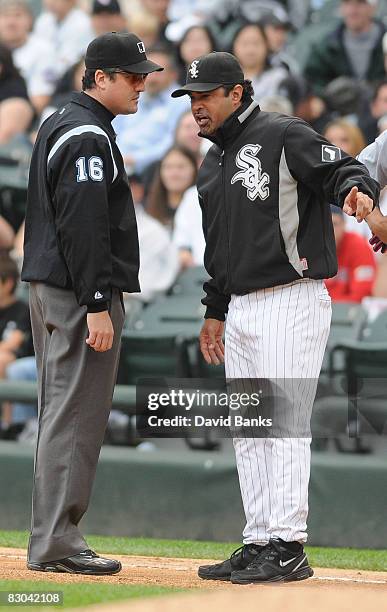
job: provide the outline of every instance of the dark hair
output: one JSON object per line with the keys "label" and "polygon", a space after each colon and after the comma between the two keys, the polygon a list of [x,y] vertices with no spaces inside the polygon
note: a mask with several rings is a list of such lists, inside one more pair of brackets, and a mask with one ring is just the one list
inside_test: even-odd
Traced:
{"label": "dark hair", "polygon": [[185,41],[190,32],[196,29],[203,30],[206,34],[210,43],[212,51],[216,51],[220,48],[213,33],[209,27],[203,24],[196,24],[188,28],[180,40],[176,45],[176,51],[175,62],[177,67],[179,71],[179,83],[185,83],[185,78],[187,69],[187,65],[184,60],[181,54],[181,49],[182,45]]}
{"label": "dark hair", "polygon": [[161,54],[167,57],[169,62],[170,66],[173,70],[177,70],[177,64],[174,49],[170,46],[164,43],[160,42],[156,42],[151,46],[147,48],[147,55],[154,53]]}
{"label": "dark hair", "polygon": [[2,282],[4,282],[10,279],[13,280],[13,285],[11,293],[14,294],[18,283],[19,277],[19,272],[18,267],[16,263],[9,255],[7,251],[2,250],[0,253],[0,278]]}
{"label": "dark hair", "polygon": [[14,64],[12,54],[10,50],[3,44],[0,43],[0,63],[1,69],[0,76],[0,80],[4,80],[9,78],[20,77],[20,72]]}
{"label": "dark hair", "polygon": [[268,41],[266,34],[263,27],[260,23],[253,23],[246,21],[241,24],[235,32],[231,44],[231,53],[235,56],[234,48],[236,39],[242,31],[248,27],[253,27],[259,31],[265,43],[267,50],[264,68],[266,69],[270,67],[270,53]]}
{"label": "dark hair", "polygon": [[163,224],[167,225],[173,216],[174,212],[170,208],[168,202],[168,193],[161,177],[161,168],[163,161],[167,158],[169,154],[176,151],[183,155],[191,163],[193,170],[193,175],[191,183],[186,187],[188,188],[196,183],[198,160],[194,153],[182,146],[178,145],[174,145],[168,149],[168,150],[160,161],[154,177],[150,187],[146,202],[146,208],[147,212]]}
{"label": "dark hair", "polygon": [[387,85],[387,79],[383,79],[383,80],[377,83],[374,87],[372,98],[372,102],[374,102],[378,96],[380,91],[383,87]]}
{"label": "dark hair", "polygon": [[[86,69],[83,77],[82,78],[82,89],[83,91],[92,89],[96,87],[95,78],[95,74],[97,69]],[[115,68],[103,68],[103,72],[109,76],[111,80],[115,80],[115,76],[117,69]]]}
{"label": "dark hair", "polygon": [[223,88],[225,93],[225,97],[228,97],[230,93],[237,84],[239,84],[243,86],[243,90],[242,97],[241,99],[242,103],[250,101],[254,96],[254,89],[251,80],[246,79],[241,83],[237,83],[230,85],[224,85]]}

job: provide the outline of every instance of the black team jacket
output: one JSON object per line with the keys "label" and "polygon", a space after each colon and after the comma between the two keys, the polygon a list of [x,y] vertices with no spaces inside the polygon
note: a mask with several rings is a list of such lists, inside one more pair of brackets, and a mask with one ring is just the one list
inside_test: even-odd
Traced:
{"label": "black team jacket", "polygon": [[337,272],[336,250],[329,201],[343,207],[345,197],[354,185],[368,195],[377,203],[380,189],[378,183],[371,178],[365,166],[328,142],[305,122],[297,118],[261,111],[257,103],[252,100],[235,111],[210,139],[215,143],[208,152],[199,172],[198,187],[206,245],[204,262],[211,279],[203,286],[207,295],[202,301],[207,307],[205,317],[224,320],[231,294],[241,295],[260,289],[290,283],[302,278],[323,279],[334,276]]}
{"label": "black team jacket", "polygon": [[140,288],[138,283],[139,253],[137,228],[132,198],[121,154],[115,142],[115,134],[110,122],[115,117],[105,107],[85,93],[76,93],[68,104],[48,118],[40,128],[31,161],[27,203],[22,281],[37,281],[60,288],[73,290],[80,305],[85,305],[90,313],[108,309],[113,288],[128,292],[138,292]]}

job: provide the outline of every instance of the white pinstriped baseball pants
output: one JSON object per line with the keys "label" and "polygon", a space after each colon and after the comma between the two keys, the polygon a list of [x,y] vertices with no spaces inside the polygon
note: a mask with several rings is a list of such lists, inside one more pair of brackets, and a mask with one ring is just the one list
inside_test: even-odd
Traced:
{"label": "white pinstriped baseball pants", "polygon": [[[242,296],[232,295],[226,324],[225,341],[225,366],[227,379],[249,378],[278,380],[285,379],[296,379],[294,387],[287,380],[286,389],[291,388],[290,407],[294,414],[303,415],[309,422],[331,321],[331,304],[329,295],[323,281],[304,279],[290,284],[261,290]],[[249,438],[239,437],[233,439],[242,499],[247,523],[243,532],[243,543],[267,543],[270,537],[277,536],[284,540],[305,542],[307,538],[306,525],[308,510],[308,490],[310,470],[310,437],[266,438]]]}

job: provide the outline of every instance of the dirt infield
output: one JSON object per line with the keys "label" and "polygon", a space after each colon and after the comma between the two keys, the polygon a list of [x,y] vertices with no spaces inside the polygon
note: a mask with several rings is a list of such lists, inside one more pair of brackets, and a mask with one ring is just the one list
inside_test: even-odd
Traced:
{"label": "dirt infield", "polygon": [[371,609],[380,612],[387,612],[387,573],[332,569],[315,569],[315,575],[312,579],[299,583],[271,586],[252,585],[242,586],[220,582],[204,581],[198,578],[196,572],[199,564],[212,562],[199,560],[155,557],[123,556],[113,555],[123,563],[123,570],[117,575],[100,578],[57,573],[30,572],[26,568],[26,551],[22,549],[0,548],[0,579],[40,580],[65,583],[84,582],[99,582],[114,584],[140,584],[166,586],[200,590],[201,592],[116,604],[109,603],[109,607],[99,606],[88,606],[87,611],[104,609],[118,611],[128,609],[134,612],[188,612],[200,610],[209,610],[213,612],[226,612],[237,609],[249,609],[254,605],[269,605],[271,610],[285,612],[299,612],[301,602],[302,609],[313,612],[364,612]]}

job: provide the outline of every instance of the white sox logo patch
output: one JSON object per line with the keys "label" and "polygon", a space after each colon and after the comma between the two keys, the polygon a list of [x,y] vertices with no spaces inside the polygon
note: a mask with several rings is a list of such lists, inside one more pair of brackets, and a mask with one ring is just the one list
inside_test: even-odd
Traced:
{"label": "white sox logo patch", "polygon": [[189,70],[190,75],[193,80],[199,76],[199,72],[197,68],[199,61],[200,60],[194,60],[191,64]]}
{"label": "white sox logo patch", "polygon": [[268,174],[262,171],[261,161],[256,157],[258,153],[262,148],[260,145],[247,144],[241,148],[236,157],[236,165],[243,170],[234,174],[231,180],[231,185],[238,181],[242,181],[242,185],[247,189],[247,196],[251,201],[255,201],[259,197],[262,201],[268,198],[270,194],[269,188],[270,178]]}
{"label": "white sox logo patch", "polygon": [[333,162],[341,159],[341,151],[338,147],[331,145],[322,145],[322,161],[325,162]]}
{"label": "white sox logo patch", "polygon": [[138,42],[137,45],[140,53],[145,53],[145,46],[143,42]]}

